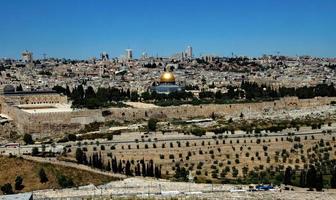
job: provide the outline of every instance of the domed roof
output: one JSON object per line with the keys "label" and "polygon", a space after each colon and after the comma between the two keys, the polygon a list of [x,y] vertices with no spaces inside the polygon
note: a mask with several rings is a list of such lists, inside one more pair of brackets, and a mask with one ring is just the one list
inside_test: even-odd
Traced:
{"label": "domed roof", "polygon": [[173,74],[174,73],[168,72],[163,72],[165,73],[161,74],[160,79],[160,83],[175,83],[175,78]]}
{"label": "domed roof", "polygon": [[3,92],[6,93],[11,93],[15,92],[15,87],[12,85],[6,85],[5,87],[4,85]]}

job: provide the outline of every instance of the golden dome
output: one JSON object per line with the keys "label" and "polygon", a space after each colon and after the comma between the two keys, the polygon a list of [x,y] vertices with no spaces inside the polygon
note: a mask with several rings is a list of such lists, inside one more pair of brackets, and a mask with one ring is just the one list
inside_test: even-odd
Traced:
{"label": "golden dome", "polygon": [[168,72],[163,72],[165,73],[161,74],[160,79],[160,83],[175,83],[175,78],[173,74],[174,73]]}

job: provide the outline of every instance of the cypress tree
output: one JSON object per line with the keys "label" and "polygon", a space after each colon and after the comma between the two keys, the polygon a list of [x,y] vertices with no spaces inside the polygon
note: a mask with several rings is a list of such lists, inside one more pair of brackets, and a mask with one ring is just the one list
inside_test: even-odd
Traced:
{"label": "cypress tree", "polygon": [[103,169],[103,165],[102,160],[101,152],[99,152],[98,163],[98,167],[99,169]]}
{"label": "cypress tree", "polygon": [[155,165],[155,169],[154,172],[155,170],[155,175],[154,176],[159,179],[160,177],[161,179],[161,164],[160,167],[156,166]]}
{"label": "cypress tree", "polygon": [[83,162],[83,152],[81,148],[77,148],[76,151],[76,157],[77,163],[82,164]]}
{"label": "cypress tree", "polygon": [[306,186],[310,188],[315,188],[316,184],[316,170],[314,166],[312,165],[311,164],[310,168],[307,173],[306,180]]}
{"label": "cypress tree", "polygon": [[322,191],[323,187],[323,177],[322,172],[319,172],[316,178],[316,190],[318,191]]}
{"label": "cypress tree", "polygon": [[84,165],[88,165],[88,163],[86,153],[83,152],[83,156],[82,160]]}
{"label": "cypress tree", "polygon": [[145,176],[143,177],[147,176],[146,165],[143,159],[141,163],[142,165],[142,176]]}
{"label": "cypress tree", "polygon": [[116,157],[115,156],[112,160],[112,171],[115,173],[119,172],[118,171],[118,169]]}
{"label": "cypress tree", "polygon": [[147,165],[147,176],[154,177],[153,161],[154,160],[150,160]]}
{"label": "cypress tree", "polygon": [[306,171],[305,170],[301,170],[300,177],[300,187],[305,187],[306,185]]}
{"label": "cypress tree", "polygon": [[42,167],[39,171],[39,175],[40,181],[41,183],[45,183],[48,182],[48,178],[43,168]]}
{"label": "cypress tree", "polygon": [[131,164],[129,160],[127,160],[125,168],[125,174],[128,176],[132,176],[133,175],[130,168],[131,168]]}
{"label": "cypress tree", "polygon": [[335,189],[336,187],[336,171],[335,168],[332,174],[331,181],[330,179],[330,184],[331,188]]}
{"label": "cypress tree", "polygon": [[291,167],[287,167],[285,171],[283,183],[286,185],[290,185],[291,183],[292,170]]}
{"label": "cypress tree", "polygon": [[22,187],[24,187],[22,183],[23,183],[23,178],[21,176],[17,176],[15,180],[15,190],[20,190],[24,188]]}
{"label": "cypress tree", "polygon": [[123,173],[123,169],[122,162],[123,161],[119,160],[118,169],[118,173]]}
{"label": "cypress tree", "polygon": [[92,165],[92,156],[89,157],[89,161],[88,165],[92,167],[93,163]]}
{"label": "cypress tree", "polygon": [[107,161],[107,165],[105,169],[107,170],[105,171],[111,171],[111,164],[109,160]]}
{"label": "cypress tree", "polygon": [[135,175],[137,176],[141,176],[140,167],[140,163],[138,162],[135,168]]}

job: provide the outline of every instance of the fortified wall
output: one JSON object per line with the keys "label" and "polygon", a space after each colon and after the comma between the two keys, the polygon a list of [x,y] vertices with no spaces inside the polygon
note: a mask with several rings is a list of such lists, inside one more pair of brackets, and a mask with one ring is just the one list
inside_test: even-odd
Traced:
{"label": "fortified wall", "polygon": [[218,116],[238,116],[242,113],[245,114],[251,112],[257,112],[272,111],[297,109],[302,108],[308,107],[312,107],[330,104],[332,101],[336,101],[336,97],[318,97],[311,99],[299,99],[296,97],[286,97],[279,100],[266,102],[250,103],[222,104],[208,104],[195,106],[189,105],[176,106],[162,107],[158,107],[146,109],[138,108],[112,108],[108,109],[112,114],[104,119],[109,120],[116,120],[120,119],[125,120],[137,120],[145,118],[154,117],[181,118],[208,117],[214,114]]}
{"label": "fortified wall", "polygon": [[[68,132],[74,132],[84,127],[84,125],[97,121],[97,122],[101,122],[113,120],[118,121],[136,121],[153,117],[184,119],[189,118],[204,117],[208,117],[214,114],[218,116],[236,117],[242,113],[275,111],[297,109],[308,107],[313,107],[327,105],[336,100],[336,97],[318,97],[311,99],[299,99],[295,97],[286,97],[276,101],[252,103],[222,104],[210,104],[194,106],[190,105],[164,107],[142,108],[116,108],[89,110],[84,109],[67,112],[30,113],[24,111],[19,108],[2,101],[1,102],[1,113],[10,117],[17,125],[20,133],[36,133],[46,135]],[[103,117],[101,112],[109,110],[111,113],[110,115]]]}

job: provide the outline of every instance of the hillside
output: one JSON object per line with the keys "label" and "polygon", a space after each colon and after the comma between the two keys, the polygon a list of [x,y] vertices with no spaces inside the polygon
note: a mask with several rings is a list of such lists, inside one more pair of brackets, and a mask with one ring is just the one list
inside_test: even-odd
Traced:
{"label": "hillside", "polygon": [[[7,183],[11,183],[14,190],[15,184],[15,180],[17,176],[21,176],[23,179],[23,189],[15,192],[23,192],[36,190],[45,189],[61,188],[58,179],[62,176],[72,180],[75,186],[86,185],[91,183],[97,185],[116,180],[115,178],[82,170],[72,168],[49,164],[41,163],[25,160],[21,158],[12,158],[0,156],[0,187]],[[39,172],[41,168],[43,168],[48,178],[48,182],[44,183],[40,183]]]}

